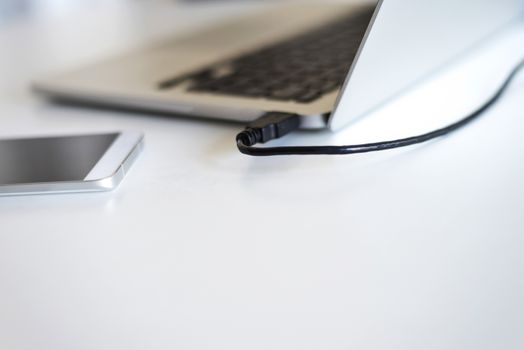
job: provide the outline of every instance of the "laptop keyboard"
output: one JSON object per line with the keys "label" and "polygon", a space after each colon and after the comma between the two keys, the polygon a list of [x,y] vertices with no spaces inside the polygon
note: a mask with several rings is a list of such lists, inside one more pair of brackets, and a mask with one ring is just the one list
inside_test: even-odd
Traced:
{"label": "laptop keyboard", "polygon": [[169,89],[188,81],[188,91],[199,93],[209,93],[243,97],[258,98],[305,103],[311,102],[328,93],[338,90],[344,82],[373,14],[373,9],[340,18],[321,27],[292,38],[233,59],[190,74],[165,81],[159,84],[159,89]]}

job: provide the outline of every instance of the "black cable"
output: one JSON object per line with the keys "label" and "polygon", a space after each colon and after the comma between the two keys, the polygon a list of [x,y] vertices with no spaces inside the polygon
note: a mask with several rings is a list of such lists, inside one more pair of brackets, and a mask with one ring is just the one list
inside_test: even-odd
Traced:
{"label": "black cable", "polygon": [[446,127],[421,135],[396,140],[364,144],[356,145],[334,146],[313,146],[291,147],[274,147],[262,148],[253,146],[258,143],[265,143],[271,140],[279,138],[299,128],[299,116],[295,114],[279,113],[268,113],[260,118],[238,135],[236,139],[239,151],[247,155],[254,156],[302,155],[345,155],[380,151],[404,147],[421,143],[440,137],[444,136],[463,127],[479,117],[497,102],[507,89],[516,76],[524,67],[524,60],[522,60],[511,72],[501,86],[493,96],[478,109],[468,116]]}

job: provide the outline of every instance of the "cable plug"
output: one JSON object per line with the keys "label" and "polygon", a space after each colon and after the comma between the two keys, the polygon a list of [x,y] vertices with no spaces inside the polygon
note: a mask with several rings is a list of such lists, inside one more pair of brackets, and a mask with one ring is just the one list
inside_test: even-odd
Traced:
{"label": "cable plug", "polygon": [[244,131],[237,135],[236,141],[244,146],[251,147],[258,143],[267,143],[268,141],[280,138],[293,131],[299,128],[300,123],[299,116],[295,114],[274,112],[269,112],[249,125]]}

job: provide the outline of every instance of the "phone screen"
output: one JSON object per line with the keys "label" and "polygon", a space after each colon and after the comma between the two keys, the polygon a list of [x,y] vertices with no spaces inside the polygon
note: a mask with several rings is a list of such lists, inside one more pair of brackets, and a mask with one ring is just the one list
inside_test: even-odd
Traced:
{"label": "phone screen", "polygon": [[36,183],[68,181],[80,181],[85,178],[117,138],[119,134],[110,134],[90,135],[59,137],[23,139],[14,139],[0,140],[0,185]]}

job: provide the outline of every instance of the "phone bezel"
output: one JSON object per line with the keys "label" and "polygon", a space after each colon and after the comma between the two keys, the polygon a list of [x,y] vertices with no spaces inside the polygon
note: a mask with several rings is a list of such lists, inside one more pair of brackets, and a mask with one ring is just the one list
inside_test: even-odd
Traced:
{"label": "phone bezel", "polygon": [[[143,134],[137,132],[123,131],[125,132],[92,133],[88,135],[109,134],[117,134],[117,137],[83,180],[32,183],[0,185],[0,196],[28,195],[37,194],[48,194],[86,192],[109,191],[117,187],[123,179],[125,174],[140,152],[143,147]],[[64,137],[71,136],[86,136],[84,135],[59,135]]]}
{"label": "phone bezel", "polygon": [[108,178],[112,176],[124,162],[126,158],[130,153],[130,152],[139,142],[142,137],[141,133],[133,132],[120,132],[117,137],[84,179],[84,181],[94,181]]}

